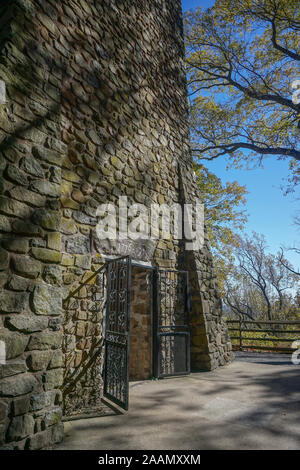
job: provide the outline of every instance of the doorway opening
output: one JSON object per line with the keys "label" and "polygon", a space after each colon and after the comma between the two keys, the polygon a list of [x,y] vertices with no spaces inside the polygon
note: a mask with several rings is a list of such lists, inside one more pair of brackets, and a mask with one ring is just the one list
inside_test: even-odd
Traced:
{"label": "doorway opening", "polygon": [[145,380],[153,376],[157,378],[176,375],[186,374],[190,373],[190,344],[188,275],[187,271],[165,270],[142,265],[132,264],[130,256],[126,256],[116,259],[107,261],[107,284],[105,338],[104,385],[104,396],[124,409],[128,410],[129,388],[129,380]]}
{"label": "doorway opening", "polygon": [[147,380],[153,376],[153,362],[152,358],[153,352],[153,340],[152,342],[153,333],[153,270],[138,266],[132,266],[131,275],[130,304],[130,326],[129,335],[130,339],[129,358],[129,381],[142,380]]}

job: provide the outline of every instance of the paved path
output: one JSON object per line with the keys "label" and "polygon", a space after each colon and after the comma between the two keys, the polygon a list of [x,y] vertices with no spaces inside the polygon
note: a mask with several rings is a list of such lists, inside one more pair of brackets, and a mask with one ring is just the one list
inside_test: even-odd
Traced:
{"label": "paved path", "polygon": [[194,373],[189,376],[153,381],[134,382],[130,384],[130,411],[121,415],[117,415],[66,422],[66,439],[56,449],[89,449],[93,450],[132,449],[148,450],[153,449],[167,450],[178,449],[200,450],[205,449],[300,449],[300,365],[296,366],[291,363],[290,356],[261,353],[237,353],[235,361],[230,365],[211,372]]}

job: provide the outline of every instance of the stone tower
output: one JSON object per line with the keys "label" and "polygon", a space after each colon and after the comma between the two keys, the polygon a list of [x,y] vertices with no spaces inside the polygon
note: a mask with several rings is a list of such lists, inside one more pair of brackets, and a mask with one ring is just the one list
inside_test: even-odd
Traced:
{"label": "stone tower", "polygon": [[[189,271],[192,308],[190,319],[192,368],[210,370],[231,360],[231,347],[221,315],[221,303],[217,293],[215,274],[207,241],[201,250],[187,252],[180,241],[159,239],[138,254],[135,246],[126,246],[126,254],[120,246],[99,246],[95,232],[97,206],[104,203],[116,203],[120,196],[127,196],[129,203],[153,204],[192,203],[197,197],[189,145],[181,4],[179,0],[10,0],[2,0],[0,8],[0,151],[1,184],[0,207],[0,338],[7,351],[0,367],[0,446],[9,449],[45,449],[63,438],[62,415],[101,407],[103,354],[102,350],[104,306],[101,275],[92,277],[110,256],[127,255],[161,269],[183,269]],[[133,283],[137,297],[132,306],[139,304],[138,275]],[[95,361],[90,356],[100,349]]]}

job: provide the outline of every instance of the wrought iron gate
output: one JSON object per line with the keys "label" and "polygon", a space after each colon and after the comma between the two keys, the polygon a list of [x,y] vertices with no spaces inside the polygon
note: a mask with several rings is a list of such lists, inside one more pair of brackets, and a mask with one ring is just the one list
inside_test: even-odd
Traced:
{"label": "wrought iron gate", "polygon": [[129,341],[130,297],[131,258],[127,256],[113,260],[107,261],[107,297],[106,318],[105,341],[104,387],[104,396],[126,410],[128,409],[129,375]]}
{"label": "wrought iron gate", "polygon": [[190,305],[188,271],[157,270],[154,281],[154,299],[156,310],[154,313],[154,323],[153,347],[154,376],[161,377],[184,374],[190,373],[190,339],[189,316]]}
{"label": "wrought iron gate", "polygon": [[[190,373],[190,361],[189,292],[188,271],[159,270],[153,269],[153,374],[157,377],[163,377]],[[107,261],[107,295],[105,341],[104,386],[104,396],[126,410],[128,409],[129,387],[129,344],[130,308],[131,257],[127,256]]]}

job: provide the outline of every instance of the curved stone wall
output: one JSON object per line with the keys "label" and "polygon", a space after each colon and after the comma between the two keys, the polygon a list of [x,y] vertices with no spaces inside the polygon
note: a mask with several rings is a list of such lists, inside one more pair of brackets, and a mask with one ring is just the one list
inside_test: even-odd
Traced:
{"label": "curved stone wall", "polygon": [[[116,203],[120,196],[127,196],[128,203],[165,204],[191,202],[197,195],[190,154],[180,0],[164,0],[74,0],[57,2],[53,0],[4,0],[0,7],[0,72],[2,103],[0,107],[0,168],[1,172],[0,219],[1,248],[0,253],[0,340],[6,344],[6,364],[0,366],[0,444],[7,449],[38,449],[53,445],[64,437],[61,416],[101,408],[102,381],[100,373],[102,365],[103,296],[101,274],[88,279],[104,262],[103,255],[129,254],[162,268],[189,269],[191,278],[193,308],[192,315],[192,366],[209,369],[230,361],[231,349],[223,322],[211,257],[207,246],[200,252],[185,252],[183,242],[162,239],[147,247],[99,245],[95,232],[97,207],[102,203]],[[91,362],[98,347],[100,353]]]}

